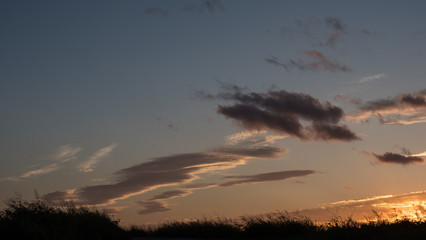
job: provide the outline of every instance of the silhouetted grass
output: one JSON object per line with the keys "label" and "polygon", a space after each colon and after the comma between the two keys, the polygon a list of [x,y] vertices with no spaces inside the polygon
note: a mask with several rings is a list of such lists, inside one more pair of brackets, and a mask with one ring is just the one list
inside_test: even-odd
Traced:
{"label": "silhouetted grass", "polygon": [[176,221],[163,223],[153,227],[138,227],[134,226],[123,228],[119,226],[119,221],[113,219],[106,214],[95,209],[90,209],[86,207],[78,207],[69,203],[60,207],[52,206],[40,200],[29,202],[18,197],[7,201],[8,207],[0,211],[0,239],[31,239],[49,240],[88,239],[92,240],[103,239],[129,239],[132,237],[169,238],[230,239],[289,239],[293,240],[312,239],[357,239],[426,239],[426,221],[420,218],[413,220],[406,218],[393,221],[381,220],[378,214],[378,219],[358,223],[351,218],[344,219],[336,217],[327,223],[316,223],[305,217],[294,216],[284,212],[254,216],[246,216],[235,219],[215,218],[209,218],[187,221]]}
{"label": "silhouetted grass", "polygon": [[101,239],[125,239],[128,234],[118,225],[119,221],[111,219],[107,214],[84,207],[77,207],[69,203],[60,207],[53,207],[40,200],[29,202],[18,197],[7,201],[8,207],[0,211],[0,239],[20,239],[55,240],[88,239],[92,240]]}
{"label": "silhouetted grass", "polygon": [[131,235],[135,237],[162,237],[185,238],[216,239],[289,239],[293,240],[312,239],[320,240],[327,239],[346,239],[350,240],[371,239],[426,239],[426,223],[423,219],[411,220],[406,218],[390,222],[385,220],[378,219],[365,222],[359,222],[355,221],[351,218],[344,219],[340,218],[336,218],[327,223],[314,223],[310,218],[293,216],[284,212],[274,214],[244,217],[237,219],[207,219],[187,221],[179,221],[163,223],[156,227],[138,228],[134,226]]}

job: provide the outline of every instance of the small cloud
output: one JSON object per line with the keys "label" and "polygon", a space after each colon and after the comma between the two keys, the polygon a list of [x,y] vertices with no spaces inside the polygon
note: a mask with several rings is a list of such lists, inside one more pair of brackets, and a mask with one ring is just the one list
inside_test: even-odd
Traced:
{"label": "small cloud", "polygon": [[108,146],[100,149],[96,152],[85,162],[81,163],[79,167],[79,171],[84,172],[92,172],[94,169],[96,164],[104,158],[108,156],[113,150],[117,145],[118,144],[112,144]]}
{"label": "small cloud", "polygon": [[324,19],[327,26],[332,28],[333,29],[338,32],[343,32],[345,28],[345,26],[341,20],[335,17],[327,17]]}
{"label": "small cloud", "polygon": [[353,188],[349,187],[344,187],[344,189],[350,192],[355,192],[355,190]]}
{"label": "small cloud", "polygon": [[370,35],[372,32],[370,30],[366,29],[361,29],[361,31],[363,34]]}
{"label": "small cloud", "polygon": [[273,56],[269,58],[265,58],[266,62],[276,66],[283,67],[285,70],[290,71],[293,69],[296,69],[300,71],[319,71],[340,72],[338,71],[345,72],[351,72],[352,69],[345,65],[338,62],[337,60],[329,58],[325,56],[320,52],[316,50],[304,50],[301,52],[306,59],[296,59],[298,60],[290,59],[285,62],[280,62],[277,57]]}
{"label": "small cloud", "polygon": [[167,17],[169,15],[168,11],[165,10],[161,8],[151,7],[153,8],[148,8],[145,10],[145,14],[150,15],[155,15]]}
{"label": "small cloud", "polygon": [[200,1],[196,2],[198,3],[185,4],[184,9],[185,12],[190,12],[197,11],[202,12],[206,10],[210,13],[212,13],[216,11],[217,10],[221,11],[225,11],[225,7],[222,5],[221,0],[203,0],[202,2]]}
{"label": "small cloud", "polygon": [[396,153],[387,152],[383,154],[378,154],[372,153],[375,158],[378,162],[386,164],[391,163],[397,164],[406,165],[417,163],[423,163],[425,159],[419,156],[404,155]]}
{"label": "small cloud", "polygon": [[355,105],[361,104],[362,100],[359,98],[353,98],[346,96],[338,94],[339,95],[337,95],[333,98],[336,102],[337,101],[349,103]]}
{"label": "small cloud", "polygon": [[174,124],[170,123],[167,125],[168,129],[169,129],[173,131],[178,131],[178,129]]}
{"label": "small cloud", "polygon": [[364,77],[358,80],[358,83],[363,83],[370,82],[370,81],[382,79],[386,77],[386,74],[382,73],[378,74],[377,74],[370,76]]}
{"label": "small cloud", "polygon": [[401,124],[405,125],[417,123],[422,123],[426,122],[426,89],[419,92],[413,93],[407,93],[391,98],[383,99],[379,99],[362,104],[358,104],[360,112],[345,117],[348,119],[364,121],[371,117],[376,117],[382,124]]}

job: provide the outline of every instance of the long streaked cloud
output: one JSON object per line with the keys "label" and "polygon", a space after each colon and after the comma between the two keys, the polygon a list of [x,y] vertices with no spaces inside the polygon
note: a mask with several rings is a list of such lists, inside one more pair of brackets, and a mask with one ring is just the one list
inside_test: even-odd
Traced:
{"label": "long streaked cloud", "polygon": [[155,196],[148,200],[141,201],[135,202],[139,205],[143,207],[143,209],[137,212],[140,214],[150,214],[158,212],[162,212],[172,210],[168,206],[167,200],[178,197],[183,197],[193,193],[194,190],[216,187],[229,187],[237,185],[252,184],[274,181],[280,181],[285,180],[291,178],[299,177],[303,177],[316,173],[312,170],[291,170],[289,171],[285,171],[273,172],[251,175],[237,175],[224,177],[224,179],[239,179],[241,180],[226,181],[222,183],[218,183],[198,184],[186,185],[184,189],[175,190],[169,191],[164,192]]}
{"label": "long streaked cloud", "polygon": [[61,164],[63,164],[69,161],[76,159],[77,155],[81,150],[81,148],[77,146],[73,146],[68,144],[59,147],[49,158],[54,163],[47,164],[38,168],[26,171],[18,176],[12,177],[1,178],[0,181],[20,181],[29,178],[37,177],[43,175],[53,172],[61,168]]}
{"label": "long streaked cloud", "polygon": [[202,173],[214,170],[220,170],[232,168],[245,163],[249,159],[254,158],[273,159],[285,152],[285,149],[274,147],[260,146],[247,148],[239,147],[224,147],[202,152],[179,154],[156,158],[150,161],[139,164],[128,168],[122,169],[114,173],[116,177],[113,183],[100,185],[86,186],[76,189],[71,192],[58,191],[45,195],[44,198],[48,200],[54,196],[57,200],[58,195],[64,199],[72,199],[81,204],[91,204],[95,205],[112,203],[120,199],[124,199],[136,195],[164,186],[171,186],[193,182]]}
{"label": "long streaked cloud", "polygon": [[358,103],[359,112],[347,116],[346,118],[360,121],[364,121],[371,117],[376,117],[382,124],[401,124],[405,125],[417,123],[422,123],[426,122],[426,89],[413,93],[404,93],[392,98],[380,99],[363,103]]}
{"label": "long streaked cloud", "polygon": [[277,57],[273,56],[265,59],[266,62],[273,65],[281,67],[288,71],[292,71],[294,69],[301,71],[318,71],[341,72],[349,72],[353,70],[349,67],[340,63],[336,60],[325,56],[318,50],[303,50],[301,52],[305,59],[289,59],[285,62],[281,62]]}
{"label": "long streaked cloud", "polygon": [[95,152],[88,160],[84,162],[79,165],[79,171],[84,172],[92,172],[97,164],[104,158],[108,156],[114,149],[117,145],[118,144],[111,144],[111,145],[104,147]]}
{"label": "long streaked cloud", "polygon": [[[284,90],[269,91],[265,93],[255,93],[257,92],[246,93],[240,88],[236,86],[225,86],[223,92],[216,95],[202,93],[198,93],[198,97],[205,95],[210,99],[216,98],[235,102],[235,104],[229,106],[219,105],[217,112],[227,117],[236,121],[248,130],[269,130],[304,140],[310,140],[327,141],[331,140],[340,141],[351,141],[360,139],[357,135],[350,130],[347,126],[338,124],[343,119],[344,113],[342,109],[328,102],[322,103],[317,99],[307,94],[299,93],[290,93]],[[302,122],[312,122],[307,126],[302,125]]]}
{"label": "long streaked cloud", "polygon": [[356,221],[377,220],[377,213],[381,218],[383,220],[394,220],[400,218],[406,218],[413,219],[424,218],[426,215],[425,201],[426,203],[426,191],[420,191],[397,195],[386,195],[354,200],[346,200],[328,204],[318,208],[308,209],[303,209],[289,213],[304,216],[322,222],[327,222],[338,217],[342,218],[344,220],[350,217],[352,219]]}
{"label": "long streaked cloud", "polygon": [[300,177],[310,175],[315,173],[315,171],[311,170],[293,170],[289,171],[283,171],[266,173],[251,175],[229,176],[225,178],[230,179],[241,179],[239,180],[231,181],[223,183],[218,186],[222,187],[227,187],[237,185],[246,184],[261,183],[259,182],[277,181],[284,180],[289,178]]}

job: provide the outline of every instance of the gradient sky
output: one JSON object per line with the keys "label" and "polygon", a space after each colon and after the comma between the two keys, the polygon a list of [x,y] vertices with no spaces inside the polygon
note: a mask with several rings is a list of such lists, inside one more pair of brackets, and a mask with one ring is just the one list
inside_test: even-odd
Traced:
{"label": "gradient sky", "polygon": [[125,224],[155,223],[168,220],[219,216],[230,217],[279,211],[296,211],[318,219],[336,215],[366,216],[374,209],[390,216],[397,208],[400,215],[426,214],[426,178],[424,162],[426,158],[426,26],[426,1],[358,1],[170,0],[152,1],[0,1],[0,8],[0,77],[0,193],[3,201],[20,193],[26,199],[34,199],[34,193],[53,203],[71,199],[79,204],[86,204],[110,211]]}

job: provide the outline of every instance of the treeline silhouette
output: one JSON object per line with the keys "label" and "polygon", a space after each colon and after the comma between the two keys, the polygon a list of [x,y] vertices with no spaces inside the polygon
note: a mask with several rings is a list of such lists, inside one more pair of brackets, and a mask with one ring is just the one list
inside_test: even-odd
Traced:
{"label": "treeline silhouette", "polygon": [[139,226],[123,227],[119,225],[119,219],[114,219],[104,212],[70,203],[65,203],[61,206],[53,206],[41,200],[26,201],[19,197],[7,200],[7,207],[0,211],[0,239],[57,240],[86,239],[90,240],[113,239],[176,238],[209,239],[289,239],[293,240],[312,239],[412,239],[426,239],[426,221],[422,218],[413,219],[403,218],[393,221],[382,220],[377,213],[377,218],[361,222],[350,219],[335,218],[327,223],[315,223],[309,218],[291,215],[285,212],[280,212],[255,216],[246,216],[234,219],[220,218],[209,218],[187,221],[177,221],[167,222],[154,226]]}

